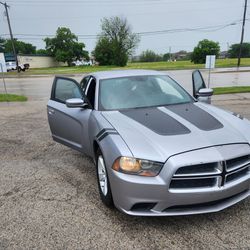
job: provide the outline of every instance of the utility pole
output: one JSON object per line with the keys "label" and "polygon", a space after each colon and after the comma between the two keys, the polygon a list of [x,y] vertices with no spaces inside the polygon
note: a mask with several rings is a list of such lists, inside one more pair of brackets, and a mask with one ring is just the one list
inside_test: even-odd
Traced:
{"label": "utility pole", "polygon": [[7,3],[0,2],[0,4],[2,4],[5,8],[6,15],[9,29],[10,36],[12,45],[13,53],[15,58],[17,69],[17,70],[19,73],[18,68],[18,60],[15,48],[13,35],[11,27],[9,15],[8,11],[9,5],[7,5]]}
{"label": "utility pole", "polygon": [[169,61],[171,62],[172,61],[171,52],[171,45],[169,48]]}
{"label": "utility pole", "polygon": [[242,46],[244,38],[245,23],[246,19],[247,5],[247,1],[249,0],[245,0],[244,13],[243,17],[242,30],[241,39],[239,53],[238,58],[238,62],[237,66],[239,67],[240,66],[241,56],[242,50]]}

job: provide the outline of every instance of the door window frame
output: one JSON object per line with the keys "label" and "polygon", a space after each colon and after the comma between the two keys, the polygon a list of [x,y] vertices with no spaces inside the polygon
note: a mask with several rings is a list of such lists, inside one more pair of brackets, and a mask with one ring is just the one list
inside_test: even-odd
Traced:
{"label": "door window frame", "polygon": [[53,83],[52,88],[51,95],[50,99],[54,101],[59,102],[65,104],[66,102],[59,99],[55,97],[56,88],[57,84],[57,82],[59,79],[71,81],[72,82],[77,86],[82,97],[83,99],[83,96],[84,98],[83,93],[77,81],[71,78],[63,77],[55,77]]}
{"label": "door window frame", "polygon": [[[85,93],[85,91],[87,88],[90,80],[92,76],[90,75],[88,75],[84,77],[83,78],[80,83],[79,85],[83,93]],[[87,82],[83,84],[83,82],[87,77]],[[85,85],[86,83],[86,89],[85,87],[83,91],[83,85]]]}
{"label": "door window frame", "polygon": [[84,93],[87,97],[87,95],[89,88],[90,85],[93,79],[94,80],[96,81],[94,77],[90,76],[90,78],[89,78],[87,86]]}
{"label": "door window frame", "polygon": [[85,95],[88,100],[87,94],[90,86],[90,85],[93,79],[95,82],[95,95],[94,106],[91,108],[97,110],[97,103],[96,101],[98,97],[97,92],[98,88],[97,90],[98,83],[97,85],[97,80],[94,76],[90,75],[90,78],[89,78],[87,86],[84,93],[84,97]]}

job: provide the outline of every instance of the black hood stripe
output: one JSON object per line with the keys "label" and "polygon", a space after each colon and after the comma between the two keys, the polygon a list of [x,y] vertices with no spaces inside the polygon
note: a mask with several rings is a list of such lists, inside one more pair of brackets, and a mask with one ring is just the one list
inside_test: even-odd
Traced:
{"label": "black hood stripe", "polygon": [[198,128],[202,130],[209,131],[218,129],[223,128],[223,124],[218,121],[217,119],[207,112],[199,107],[192,103],[187,104],[177,105],[176,105],[164,107],[168,110],[172,112],[186,120]]}
{"label": "black hood stripe", "polygon": [[164,112],[160,111],[158,108],[154,107],[155,108],[149,108],[131,109],[122,111],[118,111],[122,114],[134,120],[139,123],[158,134],[163,135],[176,135],[187,134],[191,132],[191,131],[175,119],[169,115]]}
{"label": "black hood stripe", "polygon": [[98,138],[102,136],[104,134],[108,132],[116,132],[117,133],[115,129],[109,128],[104,128],[106,129],[102,129],[96,136],[96,138]]}
{"label": "black hood stripe", "polygon": [[106,132],[99,137],[98,140],[99,142],[105,138],[107,136],[112,134],[115,135],[120,135],[115,131],[112,132],[111,130],[110,132],[108,131]]}

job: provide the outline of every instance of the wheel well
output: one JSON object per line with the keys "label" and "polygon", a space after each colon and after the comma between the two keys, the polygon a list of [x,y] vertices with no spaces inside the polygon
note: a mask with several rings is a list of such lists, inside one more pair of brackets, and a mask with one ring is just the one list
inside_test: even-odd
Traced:
{"label": "wheel well", "polygon": [[94,160],[96,159],[96,155],[97,151],[99,148],[99,146],[97,142],[95,140],[93,144]]}

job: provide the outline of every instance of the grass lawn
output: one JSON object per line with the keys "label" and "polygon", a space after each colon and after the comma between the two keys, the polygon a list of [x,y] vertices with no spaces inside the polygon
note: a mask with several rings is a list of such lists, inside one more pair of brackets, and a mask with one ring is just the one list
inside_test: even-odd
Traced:
{"label": "grass lawn", "polygon": [[9,94],[0,94],[0,102],[22,102],[27,101],[27,97],[21,95]]}
{"label": "grass lawn", "polygon": [[250,92],[250,86],[235,86],[231,87],[219,87],[213,88],[214,92],[215,95],[228,94],[242,93],[246,93]]}
{"label": "grass lawn", "polygon": [[[86,66],[64,67],[45,68],[37,69],[30,69],[25,72],[18,73],[20,75],[39,75],[72,74],[86,73],[105,70],[122,69],[143,69],[162,70],[166,70],[189,69],[202,69],[205,67],[204,64],[194,64],[189,61],[178,61],[174,62],[160,62],[138,63],[128,63],[127,67],[105,66]],[[216,67],[236,67],[237,63],[237,59],[216,59]],[[250,66],[250,58],[243,58],[241,61],[241,66]],[[6,75],[17,75],[17,72],[10,72]]]}

